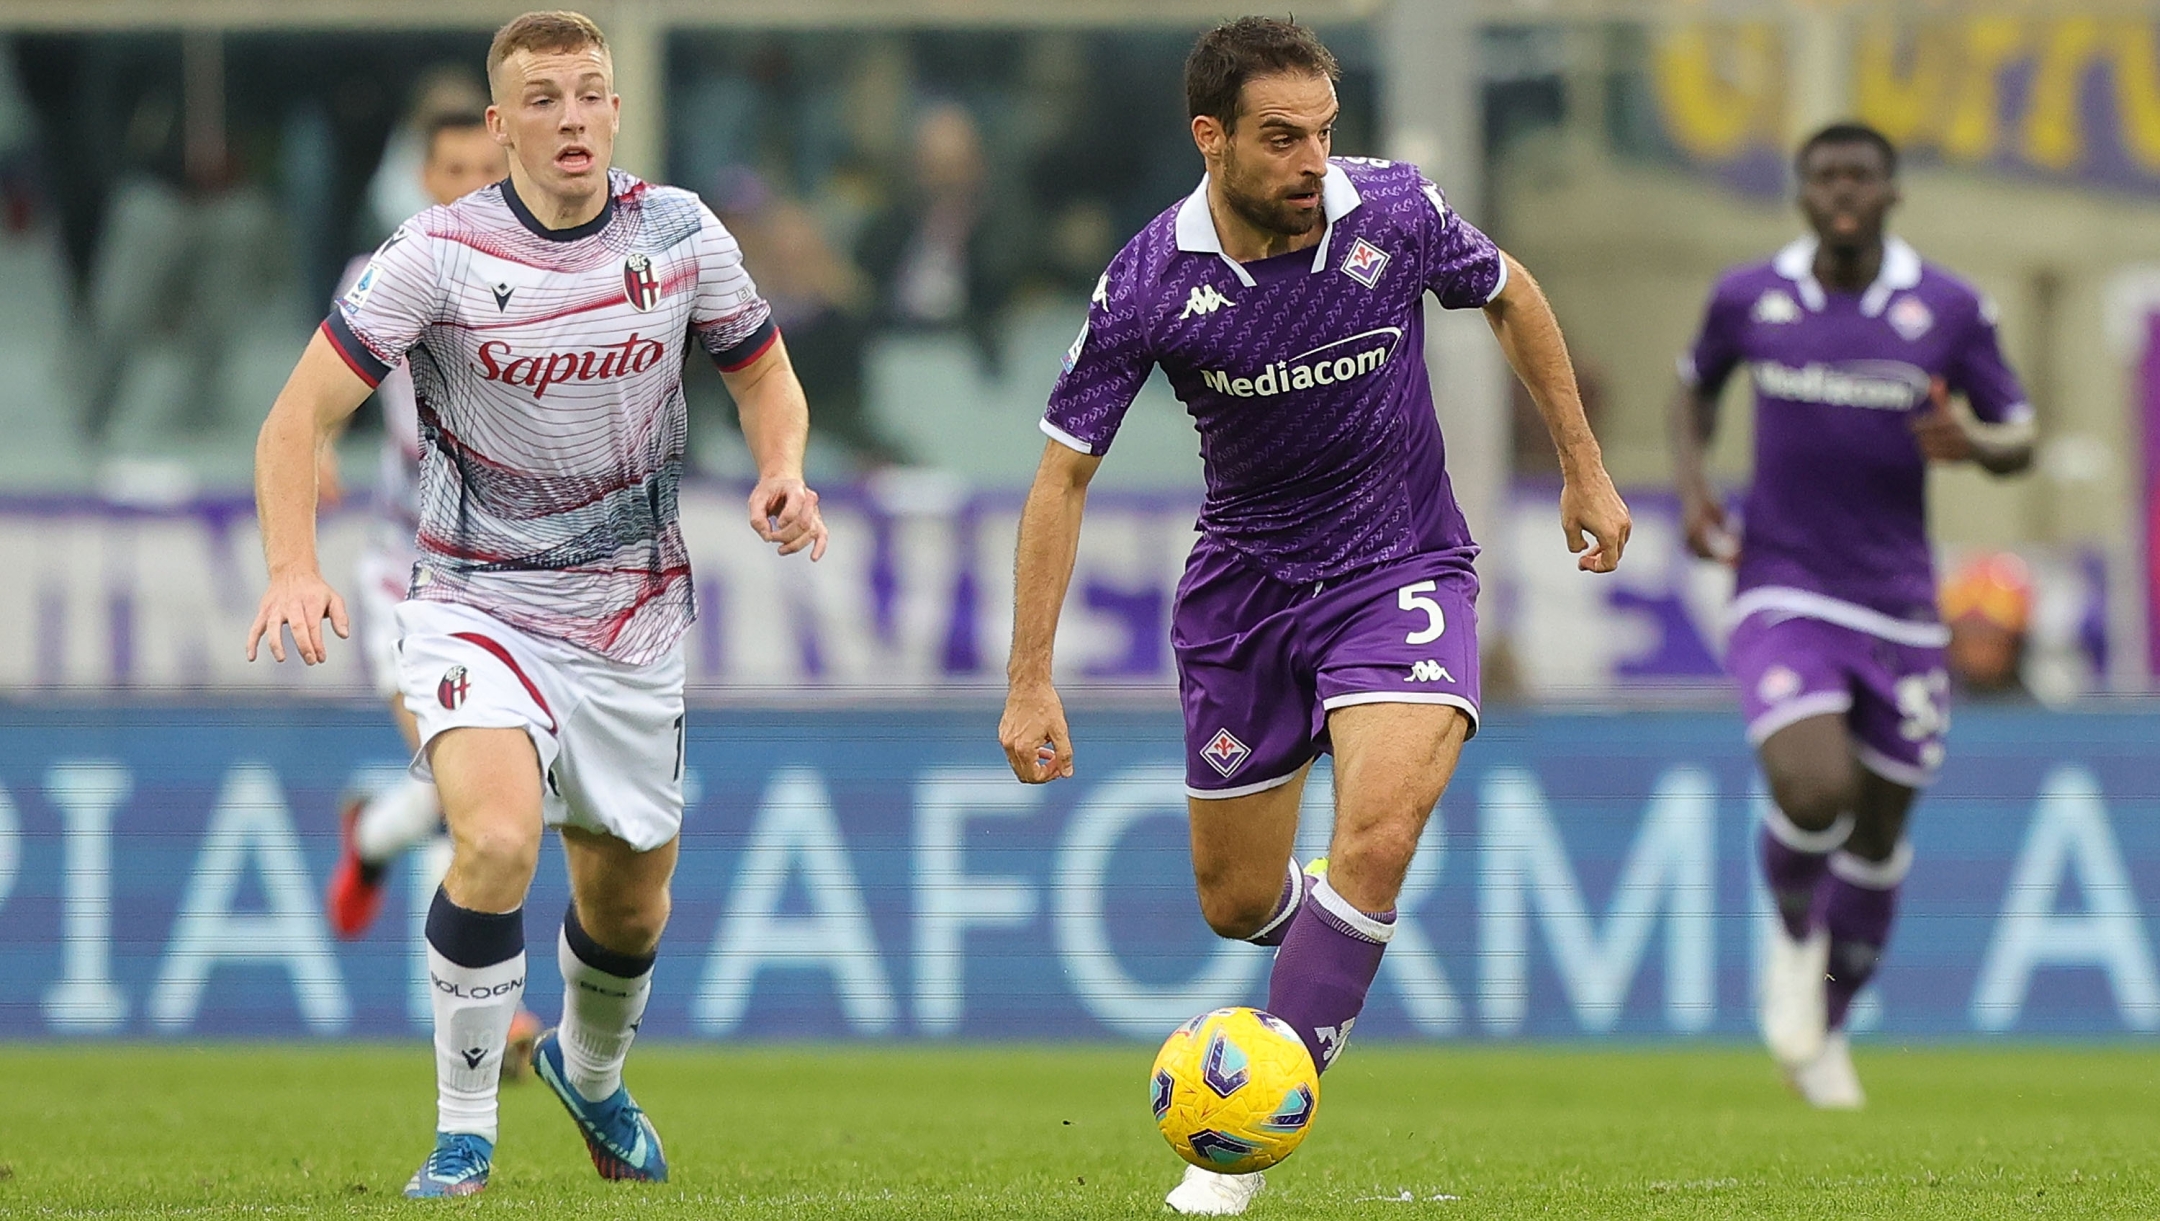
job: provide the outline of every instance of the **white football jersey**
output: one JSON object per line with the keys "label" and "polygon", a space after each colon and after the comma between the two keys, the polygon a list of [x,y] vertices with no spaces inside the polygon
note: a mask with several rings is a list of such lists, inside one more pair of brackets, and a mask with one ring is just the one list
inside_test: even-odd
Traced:
{"label": "white football jersey", "polygon": [[688,425],[680,380],[687,339],[693,335],[724,372],[743,368],[771,347],[778,333],[731,236],[693,193],[646,183],[618,170],[610,172],[608,201],[596,219],[570,230],[545,230],[505,182],[420,214],[390,236],[323,324],[325,334],[356,373],[374,385],[402,358],[412,375],[421,443],[418,548],[411,598],[469,605],[511,625],[638,665],[663,657],[695,617],[693,589],[676,507]]}

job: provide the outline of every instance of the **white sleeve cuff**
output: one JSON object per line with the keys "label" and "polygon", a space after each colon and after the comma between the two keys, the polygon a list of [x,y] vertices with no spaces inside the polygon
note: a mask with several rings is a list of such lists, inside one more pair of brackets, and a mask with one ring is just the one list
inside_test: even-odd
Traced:
{"label": "white sleeve cuff", "polygon": [[1039,421],[1040,430],[1053,440],[1082,454],[1093,456],[1094,450],[1092,446],[1059,427],[1046,417]]}
{"label": "white sleeve cuff", "polygon": [[1510,279],[1507,258],[1503,252],[1499,259],[1499,274],[1495,284],[1485,300],[1485,304],[1490,304],[1500,296],[1506,287]]}

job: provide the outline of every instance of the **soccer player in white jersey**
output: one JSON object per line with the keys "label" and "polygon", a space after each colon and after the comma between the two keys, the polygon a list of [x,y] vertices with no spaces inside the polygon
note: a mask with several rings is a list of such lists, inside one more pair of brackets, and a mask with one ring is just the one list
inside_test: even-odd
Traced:
{"label": "soccer player in white jersey", "polygon": [[497,1135],[496,1094],[506,1035],[526,982],[523,911],[545,824],[560,829],[573,894],[557,942],[565,989],[561,1027],[538,1040],[533,1067],[570,1111],[603,1177],[661,1181],[668,1173],[657,1132],[620,1083],[623,1064],[646,1005],[657,944],[666,920],[682,810],[684,635],[695,608],[676,501],[687,423],[680,381],[685,343],[694,335],[726,378],[761,477],[748,502],[751,527],[785,554],[822,554],[827,532],[801,472],[809,414],[782,342],[730,236],[695,197],[608,168],[619,112],[606,38],[587,17],[553,11],[520,16],[498,31],[489,54],[489,130],[511,156],[507,181],[416,217],[391,236],[313,338],[264,425],[257,449],[257,496],[271,581],[247,644],[283,660],[287,628],[304,663],[324,658],[324,619],[346,636],[346,607],[320,574],[314,547],[316,455],[324,439],[402,356],[413,374],[423,444],[417,569],[398,613],[400,687],[423,740],[414,770],[435,781],[453,841],[453,860],[427,920],[438,1086],[436,1146],[405,1188],[409,1197],[469,1196],[485,1187]]}
{"label": "soccer player in white jersey", "polygon": [[[420,427],[411,374],[401,359],[374,389],[384,419],[373,529],[353,574],[355,624],[370,677],[412,752],[420,747],[418,723],[404,704],[398,683],[396,605],[403,601],[418,560]],[[366,932],[380,911],[387,868],[402,852],[435,834],[442,822],[434,785],[410,776],[382,791],[348,797],[341,810],[342,854],[328,884],[326,910],[332,929],[342,939],[356,939]],[[505,155],[488,130],[484,116],[476,110],[437,114],[427,125],[420,184],[435,204],[444,206],[501,180],[506,171]],[[323,448],[319,482],[326,490],[339,484],[335,447]],[[355,258],[338,286],[340,297],[358,281],[370,259]]]}

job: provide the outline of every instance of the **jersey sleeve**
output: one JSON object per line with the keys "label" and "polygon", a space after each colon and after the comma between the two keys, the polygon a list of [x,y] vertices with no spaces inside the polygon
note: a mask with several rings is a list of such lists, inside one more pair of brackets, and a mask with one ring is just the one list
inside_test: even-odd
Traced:
{"label": "jersey sleeve", "polygon": [[1154,366],[1145,331],[1144,300],[1134,248],[1129,247],[1112,262],[1092,293],[1084,325],[1065,357],[1063,369],[1051,393],[1041,428],[1049,437],[1077,451],[1097,456],[1106,453],[1125,415]]}
{"label": "jersey sleeve", "polygon": [[743,369],[765,354],[779,337],[769,304],[760,294],[745,266],[737,240],[701,202],[698,206],[701,225],[695,240],[698,278],[690,325],[700,344],[724,374]]}
{"label": "jersey sleeve", "polygon": [[1993,424],[2024,422],[2034,414],[2021,383],[2005,359],[2000,348],[1995,308],[1990,300],[1975,300],[1975,312],[1955,354],[1946,379],[1951,390],[1964,395],[1978,420]]}
{"label": "jersey sleeve", "polygon": [[1429,208],[1418,210],[1422,224],[1423,284],[1446,309],[1478,308],[1490,303],[1504,290],[1508,276],[1505,259],[1494,242],[1450,207],[1439,187],[1420,176],[1417,184]]}
{"label": "jersey sleeve", "polygon": [[1720,393],[1734,370],[1744,359],[1742,343],[1746,319],[1745,308],[1727,281],[1721,281],[1710,297],[1696,341],[1679,357],[1677,371],[1682,383],[1699,394],[1714,396]]}
{"label": "jersey sleeve", "polygon": [[388,237],[350,286],[339,297],[320,328],[345,363],[372,388],[418,344],[425,329],[440,318],[445,300],[430,237],[410,222]]}

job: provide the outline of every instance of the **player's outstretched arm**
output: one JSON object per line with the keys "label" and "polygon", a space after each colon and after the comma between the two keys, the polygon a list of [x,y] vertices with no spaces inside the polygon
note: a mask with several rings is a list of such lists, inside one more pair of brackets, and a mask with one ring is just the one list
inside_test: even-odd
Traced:
{"label": "player's outstretched arm", "polygon": [[1016,553],[1014,631],[1008,667],[1008,698],[999,728],[1000,742],[1018,779],[1035,785],[1074,774],[1073,753],[1064,710],[1052,682],[1053,643],[1060,613],[1073,571],[1089,482],[1102,461],[1054,440],[1047,443],[1021,516]]}
{"label": "player's outstretched arm", "polygon": [[748,501],[750,526],[763,539],[776,544],[783,557],[807,549],[813,562],[823,557],[829,535],[821,516],[818,494],[804,483],[803,464],[808,439],[809,415],[806,399],[783,342],[777,335],[768,349],[748,365],[722,377],[736,404],[744,438],[761,476]]}
{"label": "player's outstretched arm", "polygon": [[256,499],[269,582],[246,642],[246,656],[254,661],[266,636],[274,660],[286,660],[282,631],[289,628],[303,663],[314,665],[326,659],[322,622],[327,617],[339,638],[349,637],[349,622],[343,601],[321,576],[316,551],[316,514],[321,453],[372,389],[345,361],[318,329],[271,408],[257,439],[255,479]]}
{"label": "player's outstretched arm", "polygon": [[1531,274],[1514,257],[1502,254],[1509,274],[1501,294],[1485,306],[1487,318],[1511,367],[1531,393],[1558,452],[1564,480],[1561,502],[1562,525],[1571,551],[1579,554],[1578,566],[1582,571],[1611,572],[1618,564],[1632,528],[1629,512],[1603,465],[1601,451],[1584,412],[1568,352],[1550,305]]}

